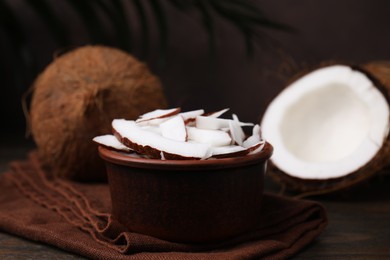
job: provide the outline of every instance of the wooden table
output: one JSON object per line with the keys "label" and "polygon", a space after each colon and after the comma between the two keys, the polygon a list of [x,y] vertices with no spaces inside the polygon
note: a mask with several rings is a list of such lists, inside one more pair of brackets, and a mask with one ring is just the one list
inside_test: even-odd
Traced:
{"label": "wooden table", "polygon": [[[384,174],[375,178],[354,190],[342,195],[318,197],[314,198],[324,204],[328,211],[329,219],[329,225],[322,235],[313,243],[294,258],[301,259],[390,259],[390,174]],[[81,259],[81,257],[71,254],[50,246],[32,242],[0,231],[0,259],[4,260],[11,259]],[[12,139],[0,140],[0,172],[4,172],[9,161],[16,159],[24,158],[26,154],[33,146],[31,142],[23,141],[10,142]],[[272,192],[277,192],[279,188],[268,179],[265,188]]]}

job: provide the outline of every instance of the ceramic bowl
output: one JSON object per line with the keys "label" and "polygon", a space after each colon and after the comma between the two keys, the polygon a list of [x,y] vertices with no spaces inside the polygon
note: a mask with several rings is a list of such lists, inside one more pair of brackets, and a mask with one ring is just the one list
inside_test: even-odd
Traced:
{"label": "ceramic bowl", "polygon": [[257,224],[261,209],[264,179],[267,161],[271,155],[274,148],[267,142],[264,148],[261,152],[255,154],[232,158],[201,160],[162,160],[142,158],[128,155],[108,149],[102,146],[99,147],[99,153],[105,162],[107,171],[112,203],[112,217],[127,227],[130,231],[148,235],[169,241],[191,243],[205,243],[216,242],[231,238],[247,231]]}

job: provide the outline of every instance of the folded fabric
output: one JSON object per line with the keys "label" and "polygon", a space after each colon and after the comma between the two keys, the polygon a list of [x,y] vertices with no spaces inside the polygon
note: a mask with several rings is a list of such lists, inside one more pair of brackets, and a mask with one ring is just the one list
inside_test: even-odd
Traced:
{"label": "folded fabric", "polygon": [[36,153],[32,152],[27,161],[20,161],[11,163],[11,171],[0,175],[0,230],[15,234],[25,238],[49,244],[70,252],[94,259],[270,259],[283,259],[294,255],[315,239],[327,225],[326,210],[317,202],[290,199],[269,194],[264,195],[262,208],[264,213],[252,231],[227,241],[213,244],[186,244],[167,241],[145,235],[129,232],[124,226],[110,218],[110,198],[107,184],[78,183],[66,180],[51,177],[50,170],[42,168]]}

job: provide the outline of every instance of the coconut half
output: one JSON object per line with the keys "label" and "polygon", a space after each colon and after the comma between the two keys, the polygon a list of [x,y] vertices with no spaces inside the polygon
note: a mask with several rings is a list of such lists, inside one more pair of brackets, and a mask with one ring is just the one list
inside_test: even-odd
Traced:
{"label": "coconut half", "polygon": [[273,145],[275,149],[271,162],[275,166],[273,176],[288,187],[296,190],[322,193],[345,188],[362,180],[371,175],[385,164],[381,154],[386,146],[389,134],[389,106],[386,92],[381,92],[381,83],[375,79],[375,75],[367,72],[363,69],[357,69],[343,65],[333,65],[315,70],[303,76],[285,88],[269,105],[261,121],[263,137]]}

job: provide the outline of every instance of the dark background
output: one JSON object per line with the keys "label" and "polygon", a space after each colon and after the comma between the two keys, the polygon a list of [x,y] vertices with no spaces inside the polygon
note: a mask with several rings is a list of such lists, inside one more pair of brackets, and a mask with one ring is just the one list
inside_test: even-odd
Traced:
{"label": "dark background", "polygon": [[[167,4],[170,34],[166,64],[162,66],[157,54],[159,41],[157,28],[151,28],[151,40],[148,44],[154,52],[148,58],[142,57],[142,41],[140,35],[140,26],[132,8],[128,8],[128,19],[133,31],[134,54],[149,64],[153,72],[160,76],[171,106],[181,105],[186,109],[203,107],[211,110],[229,106],[244,120],[257,121],[265,106],[283,87],[286,80],[296,72],[323,61],[340,60],[359,63],[375,60],[390,60],[390,0],[257,0],[258,4],[270,18],[295,27],[298,33],[267,32],[278,41],[283,48],[282,56],[273,49],[257,47],[257,52],[251,59],[247,58],[241,34],[229,22],[219,21],[217,59],[211,64],[208,51],[207,34],[200,24],[197,13],[190,16],[182,13]],[[92,42],[82,21],[62,0],[49,0],[57,16],[61,18],[71,36],[68,48],[59,47],[51,36],[46,26],[26,4],[24,0],[0,0],[11,4],[26,35],[26,43],[36,58],[35,70],[28,71],[26,76],[20,77],[21,64],[15,53],[15,47],[5,32],[4,25],[0,23],[0,134],[0,172],[6,171],[9,161],[25,157],[30,147],[26,147],[24,136],[25,125],[21,105],[21,96],[29,87],[36,74],[52,61],[54,53]],[[296,259],[382,259],[389,255],[389,179],[388,175],[379,175],[354,193],[319,199],[327,209],[330,221],[328,227],[318,240],[298,255]],[[43,254],[50,258],[78,258],[54,248],[31,242],[1,232],[0,237],[0,253],[17,258],[42,258]],[[119,46],[112,36],[106,40],[113,46]],[[272,191],[278,191],[280,187],[266,188]],[[110,35],[112,28],[107,27],[105,31]]]}
{"label": "dark background", "polygon": [[[161,78],[170,106],[182,106],[184,110],[199,108],[213,110],[228,107],[246,121],[258,121],[266,105],[283,87],[285,81],[295,73],[323,61],[338,60],[359,63],[375,60],[390,60],[390,0],[300,0],[292,1],[287,0],[269,1],[260,0],[256,2],[269,18],[286,24],[296,29],[296,32],[289,33],[272,30],[264,31],[279,44],[257,45],[255,54],[248,58],[241,33],[230,23],[218,18],[216,54],[213,61],[210,56],[207,34],[201,24],[199,16],[196,12],[190,14],[181,12],[162,0],[167,16],[169,32],[167,52],[164,61],[159,54],[160,39],[157,25],[153,26],[153,16],[149,16],[150,28],[148,45],[150,51],[148,57],[144,56],[139,21],[131,5],[127,5],[128,20],[132,30],[133,54],[148,64],[153,72]],[[0,102],[1,134],[11,134],[16,138],[24,138],[25,123],[21,105],[22,94],[29,88],[34,78],[53,59],[53,55],[81,45],[92,43],[84,24],[74,11],[62,1],[53,0],[49,1],[55,13],[63,22],[70,36],[70,43],[66,46],[58,46],[43,22],[23,0],[0,0],[9,3],[17,17],[26,39],[26,45],[32,52],[36,61],[32,70],[20,73],[21,65],[15,53],[15,46],[5,32],[4,27],[0,25]],[[105,43],[114,46],[119,46],[111,34],[112,29],[107,22]]]}

